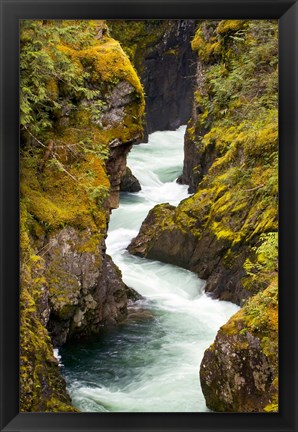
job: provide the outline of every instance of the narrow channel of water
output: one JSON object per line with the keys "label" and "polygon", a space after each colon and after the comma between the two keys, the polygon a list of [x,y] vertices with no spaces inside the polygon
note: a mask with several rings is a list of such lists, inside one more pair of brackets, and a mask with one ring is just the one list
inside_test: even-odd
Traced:
{"label": "narrow channel of water", "polygon": [[94,412],[203,412],[207,410],[199,381],[199,366],[205,350],[213,341],[217,331],[239,308],[231,303],[211,299],[203,292],[204,284],[195,274],[175,266],[132,256],[126,251],[126,247],[137,234],[142,222],[151,208],[158,203],[167,202],[175,205],[188,196],[187,186],[178,185],[175,180],[182,171],[183,157],[183,139],[185,130],[184,126],[175,131],[156,132],[150,135],[149,143],[134,146],[128,158],[128,165],[141,183],[142,191],[135,194],[121,194],[119,209],[112,212],[107,241],[108,252],[121,270],[124,282],[146,298],[130,306],[130,318],[117,328],[91,340],[83,346],[79,344],[72,344],[61,349],[62,361],[62,371],[66,379],[73,402],[81,411]]}

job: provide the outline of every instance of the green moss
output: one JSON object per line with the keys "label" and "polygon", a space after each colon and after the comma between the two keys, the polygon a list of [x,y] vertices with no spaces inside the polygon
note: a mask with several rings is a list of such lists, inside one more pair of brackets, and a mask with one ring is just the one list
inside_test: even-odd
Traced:
{"label": "green moss", "polygon": [[[145,56],[149,56],[151,51],[154,50],[156,45],[174,24],[172,20],[158,20],[117,20],[109,21],[108,24],[112,36],[116,39],[120,41],[121,45],[134,64],[140,75],[143,72]],[[176,55],[177,52],[175,46],[166,54],[171,55]]]}
{"label": "green moss", "polygon": [[100,80],[114,84],[122,80],[129,81],[141,97],[143,92],[138,76],[126,55],[124,53],[119,43],[108,37],[106,37],[101,39],[98,43],[83,50],[75,50],[62,44],[59,48],[60,50],[68,55],[73,59],[81,62],[83,68],[92,68],[91,78],[91,82],[96,83]]}
{"label": "green moss", "polygon": [[57,362],[53,355],[53,348],[46,330],[42,324],[38,309],[38,305],[42,295],[42,289],[46,284],[46,280],[43,275],[43,261],[41,257],[34,255],[31,249],[29,238],[30,216],[26,210],[25,202],[22,199],[21,203],[20,226],[20,244],[22,253],[20,307],[20,408],[22,412],[53,412],[59,410],[70,412],[78,411],[70,405],[70,400],[66,392],[64,380],[61,377]]}
{"label": "green moss", "polygon": [[278,360],[277,356],[278,348],[278,288],[277,279],[275,278],[269,286],[265,290],[250,298],[240,311],[233,315],[227,323],[220,329],[223,334],[233,335],[250,333],[260,340],[261,347],[264,355],[270,359],[270,363],[274,365],[274,366],[277,371]]}
{"label": "green moss", "polygon": [[[233,259],[225,258],[226,265],[230,268],[237,260],[237,255],[246,247],[248,256],[262,234],[277,231],[278,155],[277,64],[277,24],[270,21],[229,20],[217,21],[201,21],[191,46],[197,53],[204,69],[204,81],[195,92],[195,105],[200,108],[200,113],[192,118],[187,127],[187,138],[195,143],[199,157],[202,161],[211,159],[211,166],[199,185],[196,193],[178,206],[174,217],[181,230],[189,230],[199,239],[203,232],[211,232],[218,240],[226,242],[227,252]],[[247,288],[253,283],[251,279],[245,281]],[[196,171],[200,172],[202,168],[198,166]],[[268,61],[269,52],[272,58]]]}
{"label": "green moss", "polygon": [[[70,246],[79,254],[92,254],[95,266],[101,266],[102,241],[106,235],[109,212],[107,203],[110,187],[106,164],[110,152],[109,143],[116,137],[124,143],[141,137],[143,132],[144,94],[138,76],[119,43],[109,37],[106,25],[103,21],[49,21],[45,23],[27,21],[22,30],[22,55],[30,53],[32,38],[36,39],[34,55],[37,60],[44,60],[47,71],[46,83],[41,80],[40,88],[35,89],[31,81],[30,62],[22,62],[23,96],[27,102],[21,106],[31,114],[24,117],[26,126],[22,131],[21,184],[21,301],[21,374],[21,411],[66,412],[76,411],[71,405],[56,361],[53,355],[52,346],[47,331],[44,326],[44,309],[48,302],[63,319],[68,319],[77,300],[78,283],[75,277],[61,270],[58,255],[47,268],[42,257],[49,233],[55,235],[64,227],[74,227],[81,241]],[[131,102],[125,106],[123,119],[114,125],[102,125],[99,120],[107,110],[110,94],[118,83],[125,80],[132,85]],[[25,84],[38,93],[35,104],[26,99]],[[50,40],[48,47],[44,40]]]}
{"label": "green moss", "polygon": [[220,35],[224,35],[228,33],[232,33],[236,32],[244,27],[247,22],[246,20],[238,20],[232,19],[234,20],[224,20],[220,21],[216,29],[216,32]]}
{"label": "green moss", "polygon": [[233,315],[229,320],[218,332],[223,336],[235,337],[233,339],[234,349],[236,353],[250,348],[248,341],[248,334],[259,340],[261,351],[267,360],[273,374],[274,379],[270,387],[270,403],[261,409],[265,412],[274,412],[278,411],[278,289],[277,278],[275,277],[269,286],[265,290],[250,298],[240,311]]}
{"label": "green moss", "polygon": [[[109,181],[106,173],[101,161],[91,155],[85,157],[85,159],[67,168],[68,174],[61,170],[55,165],[47,163],[43,172],[40,176],[33,168],[27,165],[32,161],[29,157],[22,159],[21,174],[21,194],[26,197],[28,210],[30,214],[48,230],[52,230],[69,225],[75,226],[81,229],[89,227],[95,232],[99,230],[104,235],[106,228],[106,223],[107,215],[106,210],[102,208],[98,208],[96,201],[91,200],[87,190],[93,189],[99,186],[105,186],[108,191],[109,185]],[[84,177],[84,173],[88,170],[93,170],[94,175],[92,179]]]}
{"label": "green moss", "polygon": [[274,412],[278,412],[278,404],[274,403],[270,403],[272,404],[268,404],[264,409],[265,412],[269,413]]}

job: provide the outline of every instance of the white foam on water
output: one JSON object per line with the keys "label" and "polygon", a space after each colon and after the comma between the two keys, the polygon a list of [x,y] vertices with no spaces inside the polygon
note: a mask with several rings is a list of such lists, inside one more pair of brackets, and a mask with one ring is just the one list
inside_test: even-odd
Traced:
{"label": "white foam on water", "polygon": [[[65,368],[65,374],[73,402],[81,411],[96,412],[202,412],[207,411],[199,380],[199,367],[205,350],[213,341],[217,331],[239,308],[233,304],[228,302],[213,300],[204,293],[204,282],[191,272],[175,266],[130,255],[126,249],[132,238],[136,236],[143,221],[152,207],[157,204],[165,202],[176,205],[188,196],[187,186],[177,184],[176,179],[182,171],[185,125],[176,131],[156,132],[150,135],[148,143],[134,146],[128,157],[128,165],[141,184],[143,190],[134,194],[121,194],[120,207],[112,212],[107,241],[107,251],[121,270],[124,282],[147,299],[139,302],[140,308],[150,311],[153,320],[143,324],[137,321],[123,330],[109,342],[108,347],[88,352],[95,357],[93,365],[84,375],[82,367]],[[103,381],[102,370],[113,378]]]}

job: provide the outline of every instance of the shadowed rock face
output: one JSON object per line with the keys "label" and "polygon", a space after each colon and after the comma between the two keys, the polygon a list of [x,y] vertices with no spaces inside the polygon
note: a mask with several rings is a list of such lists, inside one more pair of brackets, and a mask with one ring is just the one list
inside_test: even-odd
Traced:
{"label": "shadowed rock face", "polygon": [[[247,245],[238,246],[232,249],[230,243],[224,240],[218,240],[214,234],[208,230],[198,231],[187,227],[182,219],[179,206],[176,208],[168,204],[162,204],[154,207],[149,213],[142,225],[137,237],[133,239],[127,249],[131,254],[180,266],[196,273],[201,278],[207,280],[205,288],[213,297],[234,302],[239,305],[248,297],[252,295],[253,290],[247,291],[243,285],[242,280],[245,275],[242,265],[247,257]],[[227,253],[233,256],[231,266],[227,261]],[[199,220],[196,227],[200,229]]]}
{"label": "shadowed rock face", "polygon": [[124,174],[121,179],[120,187],[120,191],[125,192],[133,192],[131,193],[137,192],[141,190],[141,186],[138,180],[132,173],[129,167],[128,168],[127,166]]}
{"label": "shadowed rock face", "polygon": [[166,203],[155,207],[151,210],[142,225],[138,236],[134,238],[128,247],[128,251],[132,254],[143,257],[177,265],[184,268],[188,269],[191,255],[192,255],[196,245],[196,238],[190,233],[185,233],[181,231],[174,225],[161,230],[161,224],[165,217],[170,216],[175,207]]}
{"label": "shadowed rock face", "polygon": [[177,128],[182,124],[186,124],[190,117],[192,108],[193,92],[193,86],[196,66],[194,54],[191,49],[190,42],[195,30],[195,20],[178,20],[172,22],[172,24],[159,42],[145,55],[144,64],[144,71],[140,76],[147,96],[146,103],[147,132],[151,133],[158,130],[173,130]]}
{"label": "shadowed rock face", "polygon": [[176,20],[163,37],[149,53],[145,55],[144,66],[144,71],[141,75],[141,80],[143,84],[147,100],[146,116],[147,120],[147,132],[151,133],[157,130],[172,130],[178,128],[181,124],[186,124],[190,117],[192,108],[193,92],[193,86],[196,67],[195,58],[194,54],[191,49],[190,42],[195,30],[195,24],[194,20]]}
{"label": "shadowed rock face", "polygon": [[191,41],[194,35],[196,24],[195,20],[185,19],[187,20],[151,20],[133,21],[117,20],[108,23],[112,34],[119,41],[132,60],[139,75],[143,86],[146,98],[146,134],[159,130],[175,130],[181,125],[186,124],[191,115],[196,69],[196,56],[191,47]]}
{"label": "shadowed rock face", "polygon": [[126,315],[127,305],[126,286],[122,281],[120,272],[109,256],[105,254],[104,243],[95,248],[92,252],[82,251],[90,235],[88,230],[79,234],[74,228],[69,227],[52,236],[47,245],[48,251],[45,255],[46,271],[47,278],[51,283],[49,287],[50,314],[48,327],[54,346],[62,346],[69,338],[80,337],[93,333],[98,333],[102,325],[113,324],[122,319]]}
{"label": "shadowed rock face", "polygon": [[199,129],[196,125],[194,118],[191,118],[187,127],[184,139],[184,154],[183,171],[177,180],[177,183],[189,185],[188,192],[191,193],[195,193],[200,182],[207,173],[212,164],[217,157],[214,145],[210,145],[208,149],[201,148],[198,144],[198,137],[203,135],[205,131],[203,128]]}

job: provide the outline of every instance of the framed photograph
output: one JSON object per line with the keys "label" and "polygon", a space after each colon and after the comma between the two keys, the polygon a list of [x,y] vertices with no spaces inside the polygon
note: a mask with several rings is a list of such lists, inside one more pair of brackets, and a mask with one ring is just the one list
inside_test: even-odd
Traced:
{"label": "framed photograph", "polygon": [[297,32],[298,2],[291,0],[188,1],[128,0],[52,1],[0,0],[1,6],[1,354],[0,431],[211,431],[297,431],[297,151]]}

